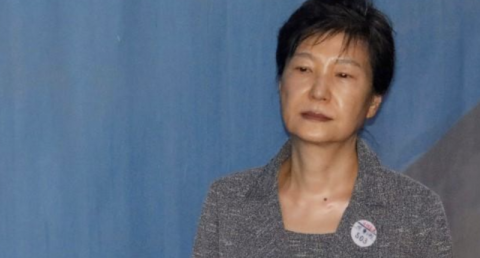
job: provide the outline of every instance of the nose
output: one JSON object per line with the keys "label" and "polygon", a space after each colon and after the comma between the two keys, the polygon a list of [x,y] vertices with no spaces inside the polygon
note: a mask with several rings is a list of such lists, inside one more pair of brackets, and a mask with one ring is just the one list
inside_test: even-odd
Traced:
{"label": "nose", "polygon": [[318,75],[320,76],[316,76],[316,78],[310,90],[310,96],[312,99],[324,101],[328,101],[330,98],[330,93],[331,95],[330,89],[330,85],[329,81],[327,77],[323,75]]}

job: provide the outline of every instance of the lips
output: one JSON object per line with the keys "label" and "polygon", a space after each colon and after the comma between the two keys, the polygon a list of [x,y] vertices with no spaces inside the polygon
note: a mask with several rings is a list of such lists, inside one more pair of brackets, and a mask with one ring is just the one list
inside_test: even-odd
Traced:
{"label": "lips", "polygon": [[317,113],[309,111],[305,112],[302,112],[301,114],[304,119],[316,121],[321,122],[327,122],[332,120],[332,118],[321,113]]}

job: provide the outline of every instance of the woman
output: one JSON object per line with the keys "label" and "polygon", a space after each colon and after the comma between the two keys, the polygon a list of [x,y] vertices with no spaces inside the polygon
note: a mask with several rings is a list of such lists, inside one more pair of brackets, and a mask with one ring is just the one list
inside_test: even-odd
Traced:
{"label": "woman", "polygon": [[375,116],[392,79],[394,68],[394,44],[391,27],[386,17],[366,1],[308,0],[293,14],[280,30],[277,48],[277,66],[283,121],[291,138],[266,166],[234,174],[213,183],[204,205],[194,248],[194,257],[431,257],[452,257],[452,244],[442,203],[437,195],[422,185],[405,176],[390,171],[381,165],[376,156],[358,136],[365,120]]}

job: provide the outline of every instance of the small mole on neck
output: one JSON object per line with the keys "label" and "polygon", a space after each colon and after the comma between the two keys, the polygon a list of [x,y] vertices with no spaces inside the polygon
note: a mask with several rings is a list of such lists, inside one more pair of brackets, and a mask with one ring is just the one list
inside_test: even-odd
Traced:
{"label": "small mole on neck", "polygon": [[324,201],[327,201],[327,198],[324,198]]}

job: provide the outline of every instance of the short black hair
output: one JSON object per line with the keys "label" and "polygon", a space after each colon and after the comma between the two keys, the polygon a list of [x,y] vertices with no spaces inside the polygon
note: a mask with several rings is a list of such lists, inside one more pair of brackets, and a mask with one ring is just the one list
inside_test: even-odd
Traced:
{"label": "short black hair", "polygon": [[348,47],[350,43],[360,41],[365,43],[368,49],[373,78],[373,90],[375,94],[383,95],[388,91],[394,74],[395,64],[395,46],[393,36],[393,30],[390,22],[387,16],[375,8],[371,2],[367,0],[307,0],[295,11],[281,28],[278,35],[276,58],[277,66],[277,79],[280,80],[287,62],[288,62],[302,41],[311,36],[316,35],[322,35],[331,36],[341,33],[345,33],[345,47]]}

